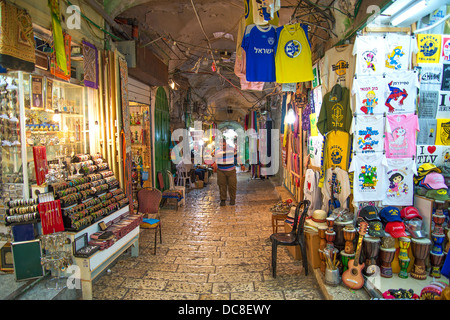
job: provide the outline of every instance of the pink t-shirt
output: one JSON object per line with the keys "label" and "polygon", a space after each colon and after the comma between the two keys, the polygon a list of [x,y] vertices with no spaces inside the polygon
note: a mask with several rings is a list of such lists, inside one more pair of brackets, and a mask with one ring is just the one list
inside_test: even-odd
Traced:
{"label": "pink t-shirt", "polygon": [[386,158],[405,158],[415,156],[416,152],[416,132],[421,130],[419,128],[418,118],[416,114],[410,113],[412,114],[405,114],[387,115],[385,144]]}

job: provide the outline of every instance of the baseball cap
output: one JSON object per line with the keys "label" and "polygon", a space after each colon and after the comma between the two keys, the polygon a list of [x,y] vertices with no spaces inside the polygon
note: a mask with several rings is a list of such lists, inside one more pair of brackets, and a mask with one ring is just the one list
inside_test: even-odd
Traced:
{"label": "baseball cap", "polygon": [[359,212],[359,217],[360,217],[367,221],[367,222],[376,220],[380,220],[379,216],[378,215],[378,210],[376,207],[372,206],[364,206]]}
{"label": "baseball cap", "polygon": [[422,220],[422,218],[419,213],[419,212],[416,207],[411,206],[407,206],[409,207],[404,207],[400,212],[402,220],[403,219],[409,219],[418,218]]}
{"label": "baseball cap", "polygon": [[393,222],[402,222],[400,211],[398,208],[391,206],[387,206],[380,211],[380,216],[381,218],[384,223]]}
{"label": "baseball cap", "polygon": [[405,221],[405,229],[410,233],[413,238],[423,238],[425,237],[425,233],[422,230],[422,220],[415,218],[413,218],[413,219]]}
{"label": "baseball cap", "polygon": [[450,196],[448,194],[448,189],[439,189],[437,190],[428,190],[425,195],[428,199],[429,198],[440,201],[445,201],[450,200]]}
{"label": "baseball cap", "polygon": [[405,226],[403,222],[395,221],[393,222],[388,222],[386,225],[385,232],[389,233],[393,238],[406,237],[407,237],[407,235],[405,231]]}
{"label": "baseball cap", "polygon": [[439,168],[435,165],[431,163],[424,163],[418,167],[417,170],[417,175],[415,175],[414,180],[415,184],[416,184],[421,180],[428,174],[432,172],[434,172],[441,173],[441,169]]}
{"label": "baseball cap", "polygon": [[446,189],[448,188],[446,184],[445,185],[445,180],[444,176],[440,173],[434,172],[430,172],[419,182],[419,186],[421,186],[427,189]]}
{"label": "baseball cap", "polygon": [[380,222],[382,221],[370,221],[368,227],[369,227],[368,230],[369,235],[375,237],[384,237],[385,235],[385,233],[383,229],[383,224]]}

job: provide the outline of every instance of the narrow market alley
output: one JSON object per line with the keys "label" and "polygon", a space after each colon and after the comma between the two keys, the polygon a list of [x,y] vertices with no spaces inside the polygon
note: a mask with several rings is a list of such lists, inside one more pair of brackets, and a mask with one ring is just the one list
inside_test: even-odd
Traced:
{"label": "narrow market alley", "polygon": [[285,248],[278,249],[277,279],[272,278],[270,266],[271,248],[269,237],[272,232],[270,207],[279,200],[279,196],[270,180],[250,179],[250,173],[239,173],[236,206],[219,206],[220,199],[215,175],[204,189],[191,189],[186,198],[186,205],[176,210],[162,208],[162,245],[158,242],[156,255],[153,255],[154,230],[141,229],[139,244],[139,256],[134,258],[126,254],[104,275],[93,286],[93,299],[109,300],[113,299],[134,300],[196,300],[200,299],[241,300],[319,300],[323,298],[313,272],[305,276],[301,261],[293,259]]}

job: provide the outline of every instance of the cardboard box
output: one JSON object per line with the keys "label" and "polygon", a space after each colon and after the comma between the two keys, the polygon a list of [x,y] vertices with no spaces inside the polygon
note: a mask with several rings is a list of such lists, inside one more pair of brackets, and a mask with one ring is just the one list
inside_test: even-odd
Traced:
{"label": "cardboard box", "polygon": [[[319,248],[319,243],[320,239],[317,232],[305,231],[305,236],[306,250],[308,263],[313,269],[320,268],[320,259],[318,250]],[[288,250],[295,260],[301,260],[301,252],[299,246],[287,246]],[[292,229],[291,225],[285,222],[285,228],[286,232],[290,232]]]}

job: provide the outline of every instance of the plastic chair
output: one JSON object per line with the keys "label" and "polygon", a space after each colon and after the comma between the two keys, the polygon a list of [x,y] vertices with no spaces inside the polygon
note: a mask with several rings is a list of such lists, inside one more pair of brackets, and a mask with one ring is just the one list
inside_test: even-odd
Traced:
{"label": "plastic chair", "polygon": [[[191,183],[191,180],[188,172],[186,167],[184,166],[180,166],[177,170],[177,177],[178,175],[177,184],[180,186],[184,186],[187,188],[189,188]],[[187,185],[186,181],[190,182]]]}
{"label": "plastic chair", "polygon": [[155,231],[154,254],[156,254],[157,236],[158,230],[159,228],[160,243],[162,243],[161,224],[161,220],[159,208],[162,197],[162,193],[157,189],[150,187],[145,188],[141,189],[137,192],[137,198],[138,204],[137,213],[142,214],[147,216],[141,225],[141,228],[146,229],[154,229]]}
{"label": "plastic chair", "polygon": [[[301,251],[303,266],[305,270],[305,275],[309,274],[308,273],[308,265],[306,251],[306,246],[304,234],[304,224],[310,204],[310,200],[304,200],[298,204],[295,211],[293,227],[291,232],[287,233],[275,233],[270,236],[270,239],[272,243],[272,270],[273,278],[276,278],[277,246],[294,246],[298,245]],[[303,207],[303,210],[299,218],[300,212]]]}

